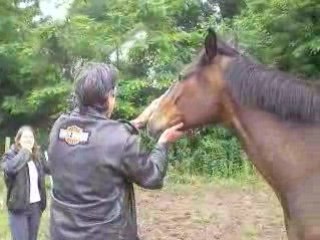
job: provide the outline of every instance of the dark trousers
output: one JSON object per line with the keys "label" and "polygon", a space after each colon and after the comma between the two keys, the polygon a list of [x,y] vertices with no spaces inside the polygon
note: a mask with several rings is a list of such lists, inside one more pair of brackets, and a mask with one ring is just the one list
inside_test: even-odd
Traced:
{"label": "dark trousers", "polygon": [[9,212],[9,223],[13,240],[37,240],[37,238],[39,226],[41,216],[41,212],[39,203],[32,203],[34,204],[30,204],[29,208],[25,211],[18,213]]}

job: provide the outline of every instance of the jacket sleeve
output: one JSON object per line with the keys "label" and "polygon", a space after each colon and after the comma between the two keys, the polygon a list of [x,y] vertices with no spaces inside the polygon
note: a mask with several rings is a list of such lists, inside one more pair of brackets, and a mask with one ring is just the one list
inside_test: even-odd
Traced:
{"label": "jacket sleeve", "polygon": [[167,168],[167,155],[168,149],[167,145],[158,143],[150,154],[145,153],[140,151],[139,137],[136,135],[131,135],[127,140],[123,150],[123,156],[121,160],[121,167],[122,171],[131,181],[144,188],[151,189],[157,189],[162,188],[163,184],[163,180],[166,174]]}
{"label": "jacket sleeve", "polygon": [[31,155],[31,153],[26,149],[21,149],[15,156],[15,154],[11,152],[5,153],[2,159],[1,166],[5,174],[10,175],[14,175],[25,166],[30,159]]}

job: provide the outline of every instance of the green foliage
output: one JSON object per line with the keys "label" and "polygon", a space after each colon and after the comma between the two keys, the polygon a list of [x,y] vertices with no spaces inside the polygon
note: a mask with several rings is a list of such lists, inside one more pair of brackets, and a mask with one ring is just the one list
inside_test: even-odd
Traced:
{"label": "green foliage", "polygon": [[182,173],[187,173],[191,175],[203,175],[215,177],[229,177],[236,176],[244,172],[244,167],[248,167],[244,163],[243,153],[237,140],[231,133],[223,128],[205,129],[198,133],[190,139],[183,139],[173,147],[171,154],[172,163],[175,168]]}
{"label": "green foliage", "polygon": [[320,65],[320,20],[319,16],[320,8],[320,3],[316,0],[308,0],[304,1],[298,0],[274,0],[270,1],[254,0],[247,0],[246,2],[248,7],[238,16],[233,21],[234,27],[239,33],[241,42],[245,44],[247,49],[249,49],[253,55],[257,56],[263,63],[272,64],[285,71],[290,71],[296,74],[303,74],[309,77],[319,78],[320,74],[319,63]]}
{"label": "green foliage", "polygon": [[[51,19],[44,19],[36,23],[33,18],[40,13],[38,5],[34,4],[24,8],[17,7],[21,1],[0,0],[0,120],[1,136],[8,135],[12,136],[18,126],[28,123],[38,127],[42,144],[46,145],[46,136],[54,119],[67,108],[67,99],[72,89],[73,73],[78,63],[86,60],[103,61],[115,64],[120,71],[118,103],[114,118],[131,119],[140,113],[145,106],[162,93],[174,80],[185,64],[190,62],[202,43],[205,30],[210,26],[227,33],[231,29],[238,33],[241,45],[263,63],[276,65],[280,69],[316,78],[319,76],[320,53],[319,4],[317,0],[274,0],[270,1],[258,0],[210,0],[206,1],[194,0],[157,1],[149,0],[108,0],[75,0],[65,21],[56,22]],[[171,153],[172,165],[182,173],[227,177],[236,175],[244,170],[250,174],[251,168],[244,164],[244,157],[239,144],[232,134],[220,128],[203,130],[190,139],[185,139],[174,145]],[[146,145],[152,146],[153,141],[145,136]]]}
{"label": "green foliage", "polygon": [[[49,47],[54,29],[52,26],[45,28],[46,25],[36,25],[32,18],[39,13],[39,8],[35,5],[23,8],[18,7],[19,2],[15,2],[10,0],[6,0],[0,8],[5,8],[9,10],[4,12],[1,16],[0,23],[1,40],[0,41],[0,68],[1,72],[0,83],[0,111],[1,117],[0,126],[7,131],[1,134],[13,133],[9,131],[22,124],[31,123],[38,125],[49,120],[52,114],[62,110],[61,105],[65,98],[67,87],[66,81],[63,77],[62,70],[56,62],[49,58]],[[8,23],[12,28],[8,27]],[[15,121],[11,121],[12,117]]]}

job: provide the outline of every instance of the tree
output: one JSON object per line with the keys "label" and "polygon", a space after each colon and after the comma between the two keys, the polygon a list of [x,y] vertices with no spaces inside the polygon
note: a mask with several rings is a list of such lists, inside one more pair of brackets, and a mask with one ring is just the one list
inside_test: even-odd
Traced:
{"label": "tree", "polygon": [[67,84],[60,85],[60,80],[62,79],[61,70],[51,63],[47,57],[43,41],[43,32],[39,25],[33,18],[41,13],[36,1],[33,5],[23,1],[2,0],[0,10],[1,14],[0,23],[0,32],[1,36],[0,45],[0,69],[1,73],[0,84],[0,108],[1,118],[0,125],[2,129],[11,130],[22,124],[32,123],[39,124],[48,121],[52,113],[62,110],[60,102],[61,97],[66,93]]}
{"label": "tree", "polygon": [[240,39],[253,55],[257,56],[262,62],[275,65],[279,69],[292,72],[296,74],[302,74],[308,77],[319,78],[320,74],[319,63],[320,65],[320,20],[319,16],[320,8],[320,3],[316,0],[308,0],[304,1],[300,0],[274,0],[270,1],[256,0],[246,0],[247,7],[242,14],[236,17],[233,22],[233,26],[238,32]]}

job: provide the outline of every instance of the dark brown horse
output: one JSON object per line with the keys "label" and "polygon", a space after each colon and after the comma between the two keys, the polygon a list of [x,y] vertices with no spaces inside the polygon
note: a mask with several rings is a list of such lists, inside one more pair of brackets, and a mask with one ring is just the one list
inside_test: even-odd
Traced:
{"label": "dark brown horse", "polygon": [[285,74],[271,70],[255,64],[224,44],[218,43],[215,32],[209,31],[205,41],[205,46],[198,59],[186,69],[181,80],[173,85],[168,91],[145,110],[136,121],[141,122],[148,121],[148,127],[151,132],[157,133],[183,120],[185,129],[193,129],[205,125],[222,123],[225,127],[232,129],[241,141],[246,152],[255,166],[274,190],[283,208],[285,223],[289,240],[320,240],[320,122],[320,97],[316,91]]}

